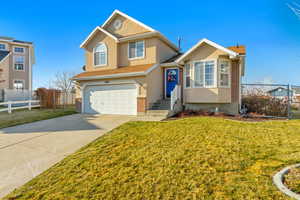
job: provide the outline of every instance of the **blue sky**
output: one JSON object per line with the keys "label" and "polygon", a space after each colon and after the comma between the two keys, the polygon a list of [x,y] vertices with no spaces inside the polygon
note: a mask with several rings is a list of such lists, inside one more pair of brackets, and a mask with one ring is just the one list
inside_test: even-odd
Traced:
{"label": "blue sky", "polygon": [[102,24],[114,9],[118,9],[161,32],[176,44],[177,36],[183,37],[183,50],[187,50],[199,40],[203,38],[207,38],[225,46],[243,44],[247,46],[247,58],[245,82],[254,82],[272,79],[274,82],[300,84],[300,21],[285,4],[293,2],[289,0],[233,0],[227,1],[223,0],[207,1],[202,0],[194,1],[178,1],[174,0],[170,1],[157,0],[147,1],[111,1],[87,0],[83,1],[33,0],[22,1],[14,0],[14,4],[9,1],[1,2],[0,23],[0,36],[11,36],[21,40],[34,41],[36,49],[36,64],[34,68],[34,87],[46,86],[58,71],[80,72],[84,61],[83,49],[78,48],[80,44],[95,27]]}

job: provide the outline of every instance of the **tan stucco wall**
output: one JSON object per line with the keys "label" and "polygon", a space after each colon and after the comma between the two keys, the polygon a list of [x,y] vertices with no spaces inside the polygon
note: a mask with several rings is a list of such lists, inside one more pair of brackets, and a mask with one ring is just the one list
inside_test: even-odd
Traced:
{"label": "tan stucco wall", "polygon": [[[136,34],[141,33],[150,32],[147,29],[124,17],[119,15],[116,15],[104,28],[110,32],[111,33],[119,37],[122,37]],[[116,30],[115,29],[113,26],[114,21],[117,20],[117,19],[122,21],[122,25],[120,29]]]}
{"label": "tan stucco wall", "polygon": [[229,88],[191,88],[187,89],[184,89],[184,102],[191,103],[230,103],[231,101],[231,89]]}
{"label": "tan stucco wall", "polygon": [[166,43],[159,39],[157,39],[157,63],[161,63],[174,56],[178,53],[176,52],[166,44]]}
{"label": "tan stucco wall", "polygon": [[[99,31],[96,34],[88,44],[86,48],[85,47],[86,65],[86,70],[89,71],[103,70],[108,69],[112,69],[116,68],[118,64],[117,61],[117,44],[115,40],[103,33]],[[107,64],[106,66],[96,67],[95,68],[94,63],[93,48],[99,43],[101,42],[105,43],[105,44],[107,48]]]}
{"label": "tan stucco wall", "polygon": [[129,43],[128,42],[120,43],[118,52],[119,54],[119,66],[127,66],[140,65],[147,64],[156,63],[157,59],[156,60],[157,54],[157,38],[147,38],[149,39],[144,39],[145,45],[145,54],[144,58],[133,59],[129,59],[128,56],[128,47]]}
{"label": "tan stucco wall", "polygon": [[204,44],[199,47],[193,52],[188,56],[185,59],[186,61],[191,60],[202,60],[215,59],[219,57],[219,56],[226,55],[223,51],[217,49],[207,44]]}
{"label": "tan stucco wall", "polygon": [[[185,105],[186,105],[186,109],[190,109],[194,110],[199,109],[214,109],[217,107],[222,111],[233,114],[238,114],[239,103],[240,83],[239,65],[237,60],[230,60],[228,56],[223,52],[209,45],[205,44],[197,49],[190,55],[184,60],[187,62],[191,62],[199,60],[213,60],[217,61],[217,73],[215,78],[217,78],[217,85],[213,88],[185,88],[183,91],[184,96],[183,100]],[[231,71],[230,78],[231,82],[230,84],[230,88],[219,87],[219,63],[220,59],[225,59],[230,61]],[[192,84],[194,79],[192,71],[191,82],[192,80]]]}
{"label": "tan stucco wall", "polygon": [[157,68],[147,75],[146,79],[147,87],[147,102],[148,106],[156,102],[157,100],[162,99],[163,99],[163,70],[161,67],[157,67]]}

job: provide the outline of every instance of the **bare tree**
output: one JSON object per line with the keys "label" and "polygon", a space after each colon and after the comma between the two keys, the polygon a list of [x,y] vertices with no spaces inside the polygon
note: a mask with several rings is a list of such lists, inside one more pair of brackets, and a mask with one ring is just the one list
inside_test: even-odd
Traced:
{"label": "bare tree", "polygon": [[68,95],[74,88],[74,83],[71,78],[74,76],[74,73],[68,72],[57,72],[55,78],[54,83],[56,88],[62,91],[63,99],[63,105],[65,108],[66,101],[67,103]]}
{"label": "bare tree", "polygon": [[300,19],[300,4],[296,3],[297,2],[293,2],[290,4],[288,3],[287,5],[298,18]]}

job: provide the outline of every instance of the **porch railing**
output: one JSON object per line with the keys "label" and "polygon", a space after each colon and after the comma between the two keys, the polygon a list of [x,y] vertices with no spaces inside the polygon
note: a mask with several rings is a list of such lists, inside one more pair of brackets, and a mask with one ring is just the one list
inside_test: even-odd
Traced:
{"label": "porch railing", "polygon": [[175,105],[177,101],[181,99],[181,87],[180,85],[176,85],[174,89],[173,89],[171,93],[170,108],[172,110],[174,109],[174,105]]}

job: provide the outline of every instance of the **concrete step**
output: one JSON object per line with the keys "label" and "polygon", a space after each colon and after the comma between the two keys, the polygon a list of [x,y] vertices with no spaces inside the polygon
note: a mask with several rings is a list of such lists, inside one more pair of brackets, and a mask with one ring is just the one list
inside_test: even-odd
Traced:
{"label": "concrete step", "polygon": [[169,114],[169,110],[164,110],[166,109],[162,110],[154,110],[150,109],[152,110],[147,110],[146,115],[149,116],[153,116],[158,117],[156,116],[167,118]]}

